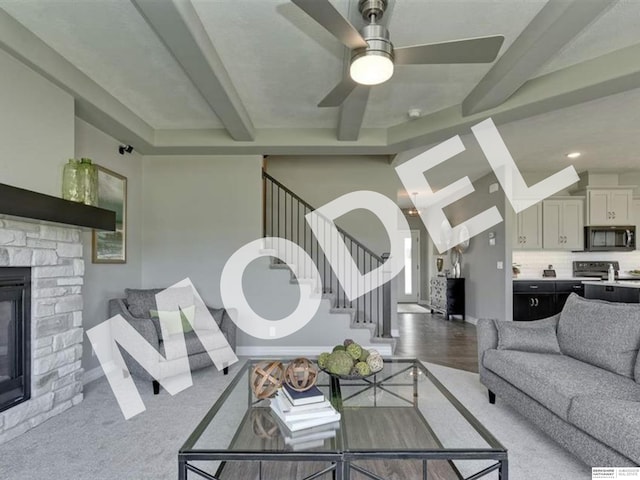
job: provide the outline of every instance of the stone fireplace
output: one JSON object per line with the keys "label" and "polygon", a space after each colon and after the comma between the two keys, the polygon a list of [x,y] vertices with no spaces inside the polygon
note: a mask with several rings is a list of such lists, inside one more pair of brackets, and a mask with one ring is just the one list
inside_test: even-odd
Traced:
{"label": "stone fireplace", "polygon": [[[8,406],[0,412],[0,444],[13,438],[82,401],[82,371],[81,364],[83,335],[82,320],[82,291],[84,268],[82,253],[81,232],[79,228],[27,222],[10,219],[0,219],[0,272],[5,267],[27,267],[9,271],[30,272],[31,291],[30,317],[25,319],[24,334],[30,337],[23,343],[30,351],[23,365],[30,370],[23,373],[28,383],[25,389],[28,398]],[[9,342],[5,341],[5,350],[0,337],[0,368],[3,350],[8,357],[10,351]],[[0,335],[3,335],[2,324],[2,309],[15,308],[4,306],[0,292]],[[0,370],[0,387],[4,377],[8,376]],[[16,328],[7,326],[6,333],[13,332]],[[14,377],[19,369],[13,368]],[[12,315],[19,312],[14,309]]]}

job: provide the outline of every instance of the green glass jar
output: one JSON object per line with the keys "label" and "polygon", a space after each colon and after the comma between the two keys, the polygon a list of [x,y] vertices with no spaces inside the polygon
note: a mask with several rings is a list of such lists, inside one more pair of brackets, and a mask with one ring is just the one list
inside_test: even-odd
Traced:
{"label": "green glass jar", "polygon": [[63,199],[82,203],[83,199],[82,189],[80,184],[80,180],[78,172],[79,162],[77,159],[69,159],[68,163],[64,167],[63,173],[62,196]]}
{"label": "green glass jar", "polygon": [[80,181],[82,201],[85,205],[97,206],[98,202],[98,171],[96,166],[92,164],[91,158],[82,158],[78,167],[78,176]]}

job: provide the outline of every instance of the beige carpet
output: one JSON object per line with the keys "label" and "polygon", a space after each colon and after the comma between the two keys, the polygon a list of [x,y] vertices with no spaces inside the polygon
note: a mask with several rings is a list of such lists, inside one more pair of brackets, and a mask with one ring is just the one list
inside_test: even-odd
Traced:
{"label": "beige carpet", "polygon": [[[90,384],[85,389],[85,400],[78,406],[50,420],[12,441],[0,446],[0,480],[38,480],[47,478],[71,480],[177,480],[177,451],[239,369],[238,365],[231,367],[230,375],[224,376],[212,369],[195,372],[193,376],[194,386],[173,397],[163,391],[157,396],[152,395],[151,386],[146,383],[140,385],[147,411],[128,421],[124,419],[104,377]],[[461,401],[509,450],[510,478],[517,480],[578,480],[591,478],[590,470],[499,400],[495,406],[487,403],[486,390],[479,384],[477,374],[429,364],[433,372]],[[433,419],[435,430],[439,419]],[[462,437],[455,440],[464,442]]]}

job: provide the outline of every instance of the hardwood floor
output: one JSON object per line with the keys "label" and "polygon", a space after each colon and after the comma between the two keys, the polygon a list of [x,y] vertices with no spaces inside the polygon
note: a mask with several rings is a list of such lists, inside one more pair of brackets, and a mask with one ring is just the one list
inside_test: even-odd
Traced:
{"label": "hardwood floor", "polygon": [[424,361],[473,372],[478,372],[477,358],[476,326],[458,319],[448,321],[441,315],[424,313],[398,313],[398,320],[399,336],[396,347],[395,355],[402,356],[412,356]]}

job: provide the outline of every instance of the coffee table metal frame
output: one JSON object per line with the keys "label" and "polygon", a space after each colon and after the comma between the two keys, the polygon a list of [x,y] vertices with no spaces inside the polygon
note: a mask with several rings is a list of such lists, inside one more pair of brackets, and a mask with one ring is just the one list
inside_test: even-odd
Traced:
{"label": "coffee table metal frame", "polygon": [[[191,463],[197,461],[259,461],[272,461],[295,462],[316,461],[329,463],[329,466],[300,480],[313,480],[331,472],[334,480],[349,480],[352,469],[373,480],[386,480],[381,477],[359,466],[355,462],[365,460],[423,460],[422,471],[423,480],[427,480],[427,466],[429,460],[495,460],[493,464],[480,471],[463,480],[476,480],[498,470],[499,480],[508,480],[508,457],[506,448],[464,407],[420,361],[410,358],[387,358],[384,362],[406,363],[408,367],[378,378],[378,375],[357,381],[344,381],[331,376],[330,383],[331,399],[338,410],[342,410],[342,403],[369,389],[384,391],[413,405],[417,405],[418,389],[418,375],[423,374],[455,408],[483,439],[490,448],[466,448],[446,449],[441,444],[439,449],[413,449],[386,451],[357,450],[346,448],[337,448],[333,451],[284,452],[194,449],[195,444],[204,432],[229,396],[251,366],[264,358],[252,358],[247,361],[181,448],[178,455],[179,473],[179,480],[187,480],[189,471],[207,480],[219,480],[218,476],[206,472]],[[413,369],[413,383],[399,384],[392,385],[413,385],[413,398],[408,399],[401,396],[386,387],[389,381]],[[340,390],[345,387],[360,387],[358,391],[343,398]],[[425,419],[424,426],[437,438]],[[252,395],[249,388],[249,408],[252,404]],[[452,463],[455,472],[462,480],[462,476]]]}

